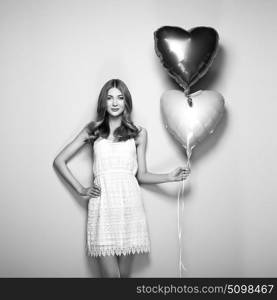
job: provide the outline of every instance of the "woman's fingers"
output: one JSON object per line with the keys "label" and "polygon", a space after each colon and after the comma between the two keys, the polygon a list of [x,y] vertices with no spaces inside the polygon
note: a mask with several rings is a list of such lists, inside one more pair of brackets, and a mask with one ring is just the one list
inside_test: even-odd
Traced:
{"label": "woman's fingers", "polygon": [[93,197],[99,197],[101,194],[101,187],[95,184],[91,187],[85,188],[85,190],[82,194],[81,196],[85,199],[87,200]]}
{"label": "woman's fingers", "polygon": [[186,173],[184,174],[189,174],[191,172],[189,168],[183,168],[183,171],[182,172]]}
{"label": "woman's fingers", "polygon": [[92,196],[96,195],[100,195],[100,191],[95,190],[91,190],[90,192],[89,190],[89,195],[93,195]]}
{"label": "woman's fingers", "polygon": [[182,174],[190,174],[190,171],[189,170],[185,170],[180,173]]}
{"label": "woman's fingers", "polygon": [[189,168],[185,166],[186,167],[179,167],[176,169],[180,172],[190,172],[190,168]]}
{"label": "woman's fingers", "polygon": [[185,170],[180,171],[178,175],[182,176],[183,175],[189,175],[190,174],[190,170],[187,169]]}
{"label": "woman's fingers", "polygon": [[101,193],[101,188],[99,186],[95,185],[94,186],[90,188],[89,187],[87,191],[87,195],[91,197],[98,197]]}
{"label": "woman's fingers", "polygon": [[179,177],[181,178],[186,178],[190,175],[188,174],[184,174]]}
{"label": "woman's fingers", "polygon": [[187,179],[187,178],[189,175],[189,173],[182,172],[178,177],[177,177],[179,181],[182,180]]}
{"label": "woman's fingers", "polygon": [[93,187],[92,190],[95,197],[96,197],[100,196],[101,192],[101,188],[100,187],[96,185],[96,186]]}
{"label": "woman's fingers", "polygon": [[91,191],[89,194],[89,195],[94,196],[99,196],[100,194],[100,192],[98,191]]}

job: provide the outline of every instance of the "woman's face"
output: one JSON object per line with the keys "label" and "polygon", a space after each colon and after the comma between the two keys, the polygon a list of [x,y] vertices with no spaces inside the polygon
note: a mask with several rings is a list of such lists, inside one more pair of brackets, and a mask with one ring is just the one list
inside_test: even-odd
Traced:
{"label": "woman's face", "polygon": [[114,88],[109,89],[107,95],[107,110],[109,114],[116,117],[123,113],[125,106],[125,100],[123,95],[120,90],[114,87]]}

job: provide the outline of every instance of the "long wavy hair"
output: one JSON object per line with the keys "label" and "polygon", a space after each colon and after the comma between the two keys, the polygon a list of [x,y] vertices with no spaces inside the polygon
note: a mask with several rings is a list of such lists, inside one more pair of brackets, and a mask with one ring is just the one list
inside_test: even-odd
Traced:
{"label": "long wavy hair", "polygon": [[121,125],[114,130],[114,136],[117,141],[124,141],[133,138],[137,137],[140,131],[133,123],[131,119],[132,105],[132,98],[129,90],[126,85],[122,80],[118,79],[111,79],[105,83],[101,90],[98,98],[97,111],[97,117],[96,121],[90,122],[87,126],[89,137],[86,141],[87,142],[93,143],[99,136],[105,138],[109,137],[110,130],[108,117],[107,106],[107,100],[108,92],[111,88],[115,88],[119,89],[124,97],[125,105],[124,112],[123,110]]}

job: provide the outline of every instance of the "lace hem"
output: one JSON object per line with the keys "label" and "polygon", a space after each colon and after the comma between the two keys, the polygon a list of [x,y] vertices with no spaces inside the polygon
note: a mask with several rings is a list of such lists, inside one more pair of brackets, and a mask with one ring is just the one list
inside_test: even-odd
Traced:
{"label": "lace hem", "polygon": [[95,246],[91,248],[92,249],[87,248],[87,255],[90,256],[96,257],[98,256],[117,255],[124,255],[124,256],[129,254],[142,253],[150,252],[150,246],[135,246],[123,248],[110,246],[101,246],[95,247]]}

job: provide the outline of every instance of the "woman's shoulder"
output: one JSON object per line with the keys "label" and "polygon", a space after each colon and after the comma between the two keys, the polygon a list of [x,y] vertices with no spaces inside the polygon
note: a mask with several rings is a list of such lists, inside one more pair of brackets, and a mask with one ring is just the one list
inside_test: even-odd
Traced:
{"label": "woman's shoulder", "polygon": [[136,126],[139,130],[139,131],[138,135],[141,136],[147,134],[147,132],[146,128],[145,128],[140,125],[136,125]]}
{"label": "woman's shoulder", "polygon": [[138,145],[144,141],[142,140],[145,140],[147,136],[147,132],[146,128],[143,127],[139,125],[136,125],[136,126],[139,130],[138,134],[135,140],[137,145]]}
{"label": "woman's shoulder", "polygon": [[90,132],[96,127],[96,123],[98,122],[94,121],[89,121],[91,122],[87,123],[85,127],[88,132]]}
{"label": "woman's shoulder", "polygon": [[91,141],[95,139],[94,133],[97,121],[96,123],[96,121],[92,121],[88,123],[83,127],[82,132],[85,138],[85,142],[86,141],[90,140]]}

